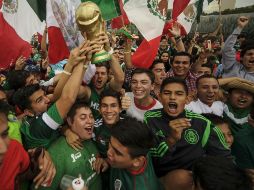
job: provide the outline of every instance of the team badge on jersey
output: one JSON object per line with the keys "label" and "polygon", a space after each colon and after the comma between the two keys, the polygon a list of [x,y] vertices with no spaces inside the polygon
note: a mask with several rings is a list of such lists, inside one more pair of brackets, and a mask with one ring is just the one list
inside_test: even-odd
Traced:
{"label": "team badge on jersey", "polygon": [[197,144],[199,140],[199,136],[196,130],[192,129],[187,129],[184,133],[184,138],[186,141],[187,142],[190,144]]}

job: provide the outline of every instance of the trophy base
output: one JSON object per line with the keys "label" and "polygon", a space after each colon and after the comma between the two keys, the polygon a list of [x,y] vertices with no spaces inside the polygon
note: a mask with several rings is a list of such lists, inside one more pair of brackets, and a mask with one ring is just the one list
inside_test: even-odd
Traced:
{"label": "trophy base", "polygon": [[107,51],[103,50],[102,50],[98,52],[94,54],[93,54],[91,62],[92,64],[96,64],[107,61],[111,60],[111,56]]}

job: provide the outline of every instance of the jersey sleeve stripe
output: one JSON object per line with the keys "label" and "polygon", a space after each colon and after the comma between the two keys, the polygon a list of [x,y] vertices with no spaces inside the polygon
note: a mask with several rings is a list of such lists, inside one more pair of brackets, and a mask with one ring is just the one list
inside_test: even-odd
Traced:
{"label": "jersey sleeve stripe", "polygon": [[61,125],[59,124],[52,119],[47,113],[46,111],[44,114],[43,112],[42,119],[46,124],[48,126],[54,130],[55,130]]}

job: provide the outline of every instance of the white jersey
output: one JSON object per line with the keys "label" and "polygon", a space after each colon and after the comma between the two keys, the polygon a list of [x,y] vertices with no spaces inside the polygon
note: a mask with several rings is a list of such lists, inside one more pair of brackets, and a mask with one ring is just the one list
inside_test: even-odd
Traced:
{"label": "white jersey", "polygon": [[198,99],[197,101],[193,101],[189,103],[189,104],[185,106],[185,110],[186,109],[193,112],[200,114],[207,113],[211,113],[222,117],[223,115],[223,113],[224,103],[220,101],[217,101],[213,102],[212,106],[210,107],[202,102]]}
{"label": "white jersey", "polygon": [[153,100],[152,104],[146,107],[142,106],[142,107],[135,104],[134,97],[133,93],[131,92],[127,92],[125,95],[129,97],[130,97],[131,101],[131,105],[127,110],[127,115],[135,118],[138,120],[143,122],[144,118],[144,116],[145,112],[150,110],[159,109],[163,107],[161,103],[157,100],[153,98]]}

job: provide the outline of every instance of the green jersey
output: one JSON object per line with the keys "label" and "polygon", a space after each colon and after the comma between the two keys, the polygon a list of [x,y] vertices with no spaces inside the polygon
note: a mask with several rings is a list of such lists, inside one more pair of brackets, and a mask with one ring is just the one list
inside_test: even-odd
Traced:
{"label": "green jersey", "polygon": [[230,128],[233,134],[233,136],[235,136],[240,132],[248,128],[248,119],[250,111],[250,109],[237,109],[233,108],[230,104],[228,104],[224,106],[224,111],[223,116],[230,124]]}
{"label": "green jersey", "polygon": [[94,126],[94,140],[99,151],[102,157],[105,158],[107,157],[107,154],[108,146],[111,134],[110,131],[109,127],[107,127],[104,123],[102,118],[100,118],[96,120]]}
{"label": "green jersey", "polygon": [[57,130],[59,126],[63,124],[63,120],[60,115],[55,104],[53,104],[49,109],[40,116],[32,117],[28,117],[23,120],[21,127],[21,132],[22,136],[23,144],[26,149],[29,149],[39,147],[43,147],[48,148],[51,143],[58,138],[60,134]]}
{"label": "green jersey", "polygon": [[98,152],[95,145],[94,145],[92,140],[83,141],[83,149],[78,151],[77,151],[70,147],[64,137],[60,137],[49,147],[48,151],[55,166],[56,170],[56,174],[50,187],[42,187],[40,186],[39,190],[56,190],[60,189],[59,187],[61,180],[64,175],[68,175],[76,177],[81,173],[82,177],[87,184],[89,190],[101,190],[101,180],[100,175],[96,174],[92,167],[92,163],[96,158]]}
{"label": "green jersey", "polygon": [[[95,89],[92,84],[90,85],[91,93],[89,101],[89,104],[92,111],[93,115],[95,119],[98,119],[101,115],[99,111],[100,93],[99,95],[98,93]],[[104,90],[108,90],[110,87],[108,82],[104,87]]]}
{"label": "green jersey", "polygon": [[249,125],[248,125],[245,130],[238,132],[234,139],[234,142],[232,146],[232,153],[235,157],[236,164],[241,168],[246,169],[254,169],[254,128]]}
{"label": "green jersey", "polygon": [[146,163],[143,168],[142,168],[138,171],[129,171],[125,169],[111,168],[110,175],[110,189],[113,190],[159,190],[163,189],[163,188],[155,174],[150,156],[148,154],[147,158]]}

